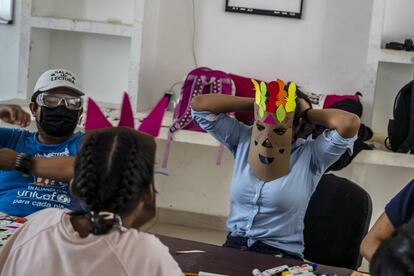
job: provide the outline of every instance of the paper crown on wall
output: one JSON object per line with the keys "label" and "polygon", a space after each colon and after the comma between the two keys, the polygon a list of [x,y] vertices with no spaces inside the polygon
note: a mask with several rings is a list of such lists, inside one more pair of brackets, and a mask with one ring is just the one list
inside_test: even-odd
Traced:
{"label": "paper crown on wall", "polygon": [[[154,137],[158,137],[163,117],[170,100],[171,94],[165,94],[140,125],[137,130],[145,133]],[[89,98],[85,123],[85,131],[88,131],[97,129],[113,127],[99,107],[93,99]],[[135,125],[132,107],[128,94],[125,91],[121,107],[120,121],[119,119],[118,127],[126,127],[135,129]]]}
{"label": "paper crown on wall", "polygon": [[288,89],[287,93],[285,89],[285,84],[283,80],[278,79],[277,81],[273,81],[266,85],[263,81],[259,84],[256,80],[252,79],[252,82],[254,86],[255,94],[255,102],[259,109],[259,114],[260,118],[264,118],[265,112],[276,113],[276,117],[279,122],[283,122],[286,118],[286,114],[295,111],[296,107],[296,92],[297,88],[294,82],[289,83]]}

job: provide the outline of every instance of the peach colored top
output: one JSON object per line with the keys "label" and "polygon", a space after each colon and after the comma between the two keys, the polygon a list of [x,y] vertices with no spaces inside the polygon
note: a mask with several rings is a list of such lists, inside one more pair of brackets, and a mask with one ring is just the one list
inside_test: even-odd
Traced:
{"label": "peach colored top", "polygon": [[0,275],[91,275],[103,276],[140,275],[151,276],[174,275],[181,276],[182,273],[178,265],[169,253],[169,249],[161,243],[159,239],[153,235],[130,229],[125,232],[114,229],[106,235],[96,236],[91,234],[82,239],[73,228],[67,211],[59,209],[46,209],[37,213],[20,229],[12,237],[3,248],[0,254]]}

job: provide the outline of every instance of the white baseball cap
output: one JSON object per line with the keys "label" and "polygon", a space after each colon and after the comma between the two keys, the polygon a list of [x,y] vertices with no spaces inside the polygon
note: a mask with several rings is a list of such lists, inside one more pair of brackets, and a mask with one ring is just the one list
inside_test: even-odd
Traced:
{"label": "white baseball cap", "polygon": [[70,89],[79,96],[83,96],[84,94],[80,88],[79,80],[77,76],[72,72],[65,69],[51,69],[44,72],[38,79],[35,85],[33,93],[40,92],[48,91],[48,90],[60,87],[65,87]]}

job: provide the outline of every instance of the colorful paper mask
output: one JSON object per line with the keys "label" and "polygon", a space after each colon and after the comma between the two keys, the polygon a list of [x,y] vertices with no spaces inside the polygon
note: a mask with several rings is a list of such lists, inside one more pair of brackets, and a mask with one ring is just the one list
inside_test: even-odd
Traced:
{"label": "colorful paper mask", "polygon": [[263,82],[259,83],[252,79],[256,94],[255,101],[255,122],[253,127],[248,158],[250,166],[257,177],[264,181],[272,181],[285,175],[289,172],[289,168],[292,138],[292,127],[296,106],[296,84],[290,83],[287,91],[285,91],[285,83],[281,80],[271,82],[267,85]]}
{"label": "colorful paper mask", "polygon": [[[165,94],[157,104],[143,121],[137,130],[152,136],[156,138],[159,134],[163,117],[166,109],[169,103],[171,95]],[[86,118],[85,125],[85,131],[112,127],[112,125],[107,119],[95,101],[89,98]],[[122,127],[135,128],[133,113],[129,97],[125,91],[121,108],[120,120],[117,127]]]}

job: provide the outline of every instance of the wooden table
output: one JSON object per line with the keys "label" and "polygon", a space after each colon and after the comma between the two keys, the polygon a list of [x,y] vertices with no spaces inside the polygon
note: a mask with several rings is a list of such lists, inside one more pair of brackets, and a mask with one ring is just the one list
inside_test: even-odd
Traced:
{"label": "wooden table", "polygon": [[[233,276],[252,275],[252,271],[255,267],[262,271],[282,265],[301,265],[303,262],[287,259],[278,258],[273,256],[228,248],[191,241],[163,236],[157,236],[169,248],[172,255],[184,272],[198,272],[200,271],[228,275]],[[354,271],[347,269],[318,265],[317,271],[321,273],[329,273],[330,276],[337,275],[351,275]],[[198,253],[178,254],[175,252],[183,250],[201,250],[205,253]]]}

